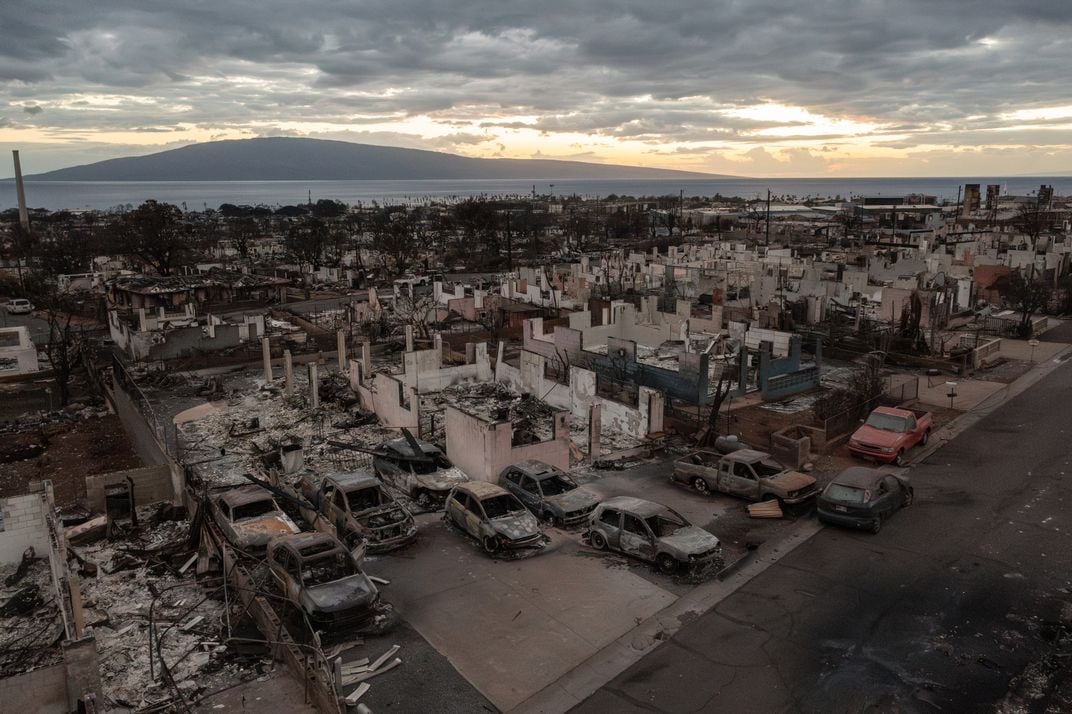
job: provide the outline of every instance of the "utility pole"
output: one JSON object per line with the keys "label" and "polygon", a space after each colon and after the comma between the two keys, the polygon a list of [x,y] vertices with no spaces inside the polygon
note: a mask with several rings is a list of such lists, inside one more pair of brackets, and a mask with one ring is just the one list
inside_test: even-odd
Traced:
{"label": "utility pole", "polygon": [[683,228],[684,224],[683,216],[684,204],[684,190],[680,188],[679,193],[679,231],[683,237],[684,233]]}
{"label": "utility pole", "polygon": [[511,209],[507,209],[505,214],[506,218],[506,233],[507,243],[508,265],[508,272],[513,272],[512,240],[512,234],[510,222]]}

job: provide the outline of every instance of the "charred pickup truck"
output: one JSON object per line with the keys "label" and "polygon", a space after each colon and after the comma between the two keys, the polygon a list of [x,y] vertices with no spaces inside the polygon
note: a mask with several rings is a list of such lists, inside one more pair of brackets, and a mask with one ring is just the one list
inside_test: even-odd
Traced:
{"label": "charred pickup truck", "polygon": [[786,469],[779,464],[768,453],[750,449],[740,449],[724,455],[709,451],[695,451],[680,459],[675,461],[671,479],[676,482],[692,486],[700,494],[707,495],[714,491],[721,492],[755,501],[776,499],[783,505],[794,505],[814,497],[818,491],[815,479],[809,475]]}
{"label": "charred pickup truck", "polygon": [[301,610],[315,629],[331,632],[337,630],[359,628],[375,628],[391,618],[391,607],[381,601],[376,587],[361,569],[355,556],[335,537],[322,533],[304,533],[297,535],[283,536],[273,539],[267,547],[267,563],[271,573],[288,601]]}
{"label": "charred pickup truck", "polygon": [[298,527],[281,509],[270,491],[258,485],[251,485],[232,488],[211,494],[208,499],[213,519],[225,538],[235,547],[251,553],[262,553],[270,540],[276,536],[299,533]]}
{"label": "charred pickup truck", "polygon": [[317,484],[311,475],[304,475],[297,485],[301,495],[317,509],[301,515],[320,529],[334,534],[351,548],[363,540],[368,553],[379,553],[394,550],[410,543],[416,538],[417,528],[409,511],[391,496],[376,477],[367,470],[326,476]]}
{"label": "charred pickup truck", "polygon": [[928,442],[933,425],[932,417],[929,412],[922,410],[886,407],[879,407],[872,411],[864,423],[853,434],[848,443],[850,452],[854,455],[875,460],[882,463],[894,463],[899,466],[903,466],[906,460],[906,453],[917,444],[924,445]]}

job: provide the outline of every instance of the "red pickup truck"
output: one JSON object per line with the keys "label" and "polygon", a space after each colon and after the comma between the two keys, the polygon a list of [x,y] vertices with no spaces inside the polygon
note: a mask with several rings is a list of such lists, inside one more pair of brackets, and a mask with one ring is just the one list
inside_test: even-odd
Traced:
{"label": "red pickup truck", "polygon": [[931,413],[921,410],[885,407],[879,407],[872,411],[862,426],[858,428],[849,440],[849,449],[855,455],[886,463],[892,462],[899,466],[904,465],[906,452],[917,444],[927,444],[933,424]]}

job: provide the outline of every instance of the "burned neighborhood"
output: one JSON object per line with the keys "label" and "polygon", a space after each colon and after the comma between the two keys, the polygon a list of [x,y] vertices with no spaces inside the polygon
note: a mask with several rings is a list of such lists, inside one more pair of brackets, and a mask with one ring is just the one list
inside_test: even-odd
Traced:
{"label": "burned neighborhood", "polygon": [[1066,659],[1072,654],[1064,405],[1072,343],[1072,202],[1042,190],[1031,196],[993,194],[989,208],[925,196],[761,201],[696,197],[586,199],[551,195],[368,206],[324,200],[286,207],[238,206],[193,211],[155,202],[113,211],[8,211],[0,228],[5,324],[0,329],[0,709],[29,712],[242,710],[343,712],[786,711],[938,710],[1063,711],[1072,701]]}

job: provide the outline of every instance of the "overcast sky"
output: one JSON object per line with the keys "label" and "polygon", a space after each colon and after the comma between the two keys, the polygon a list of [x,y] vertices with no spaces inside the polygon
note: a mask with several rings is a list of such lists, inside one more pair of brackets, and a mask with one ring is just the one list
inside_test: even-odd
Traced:
{"label": "overcast sky", "polygon": [[294,135],[433,149],[474,156],[569,158],[755,176],[958,176],[1072,172],[1072,0],[642,0],[546,0],[518,3],[507,0],[185,0],[1,0],[0,5],[0,177],[12,175],[9,149],[21,149],[25,173],[224,138]]}

